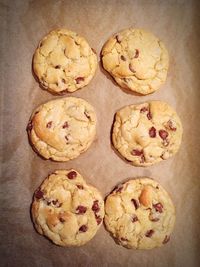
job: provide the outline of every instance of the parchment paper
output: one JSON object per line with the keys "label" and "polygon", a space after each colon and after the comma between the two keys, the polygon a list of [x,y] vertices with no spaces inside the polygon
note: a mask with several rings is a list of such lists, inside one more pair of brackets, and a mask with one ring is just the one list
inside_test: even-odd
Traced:
{"label": "parchment paper", "polygon": [[[200,32],[199,1],[130,1],[55,1],[51,0],[19,1],[0,1],[1,21],[1,104],[1,191],[0,248],[0,266],[57,266],[140,266],[144,267],[149,266],[163,267],[168,266],[200,266],[199,259],[200,232],[199,221],[200,216],[199,205],[200,201],[199,152],[200,138],[199,123],[200,59],[199,53],[200,43]],[[102,69],[100,64],[93,80],[88,86],[70,95],[81,97],[87,100],[95,107],[98,118],[98,133],[95,141],[89,150],[76,159],[65,163],[57,163],[43,160],[35,154],[29,145],[25,129],[30,115],[38,105],[56,97],[45,91],[40,89],[32,74],[31,66],[32,56],[40,39],[51,30],[58,27],[64,27],[75,31],[85,37],[89,43],[99,54],[104,43],[111,34],[130,26],[147,29],[162,39],[168,49],[170,57],[170,66],[167,80],[160,90],[148,96],[137,96],[120,89]],[[147,176],[154,178],[161,183],[170,194],[176,206],[177,218],[175,229],[170,243],[163,247],[149,251],[128,250],[115,244],[103,225],[92,241],[80,248],[62,248],[54,245],[46,239],[35,232],[30,217],[30,208],[33,192],[47,175],[55,169],[72,167],[80,171],[88,182],[96,186],[105,195],[109,193],[116,184],[130,177]],[[172,105],[177,111],[183,123],[184,131],[182,146],[176,156],[159,164],[145,168],[134,167],[122,160],[111,147],[110,138],[110,132],[115,112],[123,106],[133,103],[141,103],[148,100],[163,100]]]}

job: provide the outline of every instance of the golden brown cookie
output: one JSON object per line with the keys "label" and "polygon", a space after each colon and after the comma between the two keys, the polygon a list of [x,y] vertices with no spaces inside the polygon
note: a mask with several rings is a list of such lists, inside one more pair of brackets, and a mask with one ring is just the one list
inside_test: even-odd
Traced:
{"label": "golden brown cookie", "polygon": [[105,204],[105,216],[104,221],[107,229],[115,239],[117,243],[127,248],[142,249],[150,249],[161,246],[170,240],[170,236],[173,230],[175,221],[175,208],[167,192],[155,181],[148,178],[141,178],[137,179],[134,179],[118,186],[107,198]]}
{"label": "golden brown cookie", "polygon": [[152,101],[141,104],[133,105],[124,107],[116,113],[112,134],[112,139],[114,146],[122,156],[136,166],[149,166],[173,156],[178,150],[180,146],[182,138],[182,124],[177,114],[171,106],[162,101]]}
{"label": "golden brown cookie", "polygon": [[151,33],[141,29],[128,28],[114,35],[107,41],[102,50],[102,58],[103,66],[121,87],[125,88],[144,95],[154,92],[165,82],[167,74],[169,62],[168,53],[163,43],[155,36]]}
{"label": "golden brown cookie", "polygon": [[80,98],[71,97],[67,97],[50,101],[38,107],[33,113],[28,124],[27,129],[30,141],[36,151],[42,156],[47,159],[51,159],[57,161],[67,161],[75,158],[88,149],[95,137],[96,131],[96,115],[93,107],[86,101]]}
{"label": "golden brown cookie", "polygon": [[35,192],[31,210],[32,212],[32,217],[36,230],[42,235],[46,236],[54,243],[61,246],[79,246],[83,245],[93,238],[102,223],[104,215],[104,202],[100,193],[95,187],[88,185],[80,174],[72,169],[70,170],[57,170],[47,177],[39,188]]}
{"label": "golden brown cookie", "polygon": [[46,89],[51,92],[59,94],[67,92],[73,92],[87,85],[90,81],[94,75],[97,65],[97,58],[96,54],[93,49],[91,49],[89,45],[85,39],[81,37],[76,33],[65,29],[58,29],[52,31],[41,40],[35,52],[33,59],[33,69],[41,85]]}

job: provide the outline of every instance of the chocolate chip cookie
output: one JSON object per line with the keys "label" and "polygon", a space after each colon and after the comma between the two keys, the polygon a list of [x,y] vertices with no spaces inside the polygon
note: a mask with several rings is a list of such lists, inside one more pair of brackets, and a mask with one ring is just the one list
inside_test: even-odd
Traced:
{"label": "chocolate chip cookie", "polygon": [[102,50],[102,62],[104,67],[121,87],[125,88],[144,95],[154,92],[165,82],[167,74],[169,62],[168,53],[162,41],[161,41],[151,33],[141,29],[128,28],[114,35],[107,41]]}
{"label": "chocolate chip cookie", "polygon": [[87,184],[81,175],[76,170],[70,169],[72,170],[59,170],[55,171],[45,179],[41,186],[35,191],[31,210],[32,214],[32,218],[36,229],[40,234],[46,236],[54,243],[61,246],[79,246],[83,245],[93,238],[102,223],[104,215],[104,202],[100,193],[97,189],[92,186]]}
{"label": "chocolate chip cookie", "polygon": [[69,92],[73,92],[87,85],[90,81],[94,75],[97,65],[97,58],[96,54],[93,49],[91,49],[89,45],[85,39],[81,37],[76,33],[65,29],[60,29],[52,31],[41,40],[37,48],[33,57],[33,69],[41,85],[46,89],[51,92],[59,94]]}
{"label": "chocolate chip cookie", "polygon": [[170,240],[170,236],[173,230],[175,221],[175,208],[167,192],[155,181],[149,178],[131,179],[127,182],[118,186],[107,198],[105,204],[105,216],[104,221],[107,229],[113,236],[117,243],[127,248],[142,249],[150,249],[164,245]]}
{"label": "chocolate chip cookie", "polygon": [[182,124],[177,114],[173,109],[173,108],[166,103],[161,101],[153,101],[136,105],[127,106],[116,112],[112,133],[112,139],[114,147],[118,150],[120,154],[134,165],[137,166],[149,166],[173,156],[178,150],[180,146],[182,137]]}
{"label": "chocolate chip cookie", "polygon": [[27,129],[30,141],[36,151],[46,159],[51,159],[55,161],[67,161],[75,158],[88,149],[95,137],[96,131],[96,115],[93,107],[86,101],[80,98],[71,97],[67,97],[50,101],[38,107],[33,113],[28,124]]}

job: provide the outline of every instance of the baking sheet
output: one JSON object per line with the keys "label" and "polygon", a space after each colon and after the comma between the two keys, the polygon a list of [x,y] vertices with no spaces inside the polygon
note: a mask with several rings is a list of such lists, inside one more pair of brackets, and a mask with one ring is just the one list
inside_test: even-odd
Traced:
{"label": "baking sheet", "polygon": [[[1,211],[0,230],[0,266],[116,266],[165,266],[200,266],[199,259],[200,231],[199,223],[200,181],[199,177],[200,165],[199,161],[200,127],[199,116],[200,78],[199,74],[200,64],[200,32],[199,1],[98,1],[55,1],[51,0],[19,1],[0,1],[1,27],[1,105],[1,168],[0,207]],[[31,66],[32,56],[40,39],[51,30],[58,27],[64,27],[75,31],[85,37],[89,43],[99,54],[104,43],[110,35],[120,30],[131,26],[146,29],[152,32],[163,40],[169,52],[170,58],[170,66],[167,80],[160,90],[148,96],[138,96],[125,92],[117,86],[99,64],[95,77],[88,86],[70,95],[84,98],[95,107],[98,118],[98,130],[96,139],[89,150],[76,159],[65,163],[59,163],[43,160],[35,154],[29,145],[25,129],[32,110],[40,104],[56,97],[45,91],[40,89],[32,74]],[[36,233],[31,222],[29,210],[33,192],[48,174],[56,169],[73,167],[78,170],[88,182],[96,186],[104,195],[108,194],[116,184],[131,177],[148,176],[157,179],[171,195],[177,210],[177,217],[175,229],[170,242],[164,247],[148,251],[128,250],[117,245],[102,226],[94,239],[84,246],[79,248],[61,248],[52,244],[46,239]],[[141,103],[149,100],[163,100],[172,105],[177,111],[182,121],[184,129],[182,146],[176,156],[166,161],[153,166],[144,168],[134,167],[122,160],[111,147],[110,138],[110,131],[115,112],[123,106],[133,103]]]}

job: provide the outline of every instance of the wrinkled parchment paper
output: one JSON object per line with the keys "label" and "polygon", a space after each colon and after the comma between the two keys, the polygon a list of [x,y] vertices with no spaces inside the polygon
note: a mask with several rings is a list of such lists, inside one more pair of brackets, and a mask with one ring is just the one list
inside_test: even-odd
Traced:
{"label": "wrinkled parchment paper", "polygon": [[[200,197],[200,164],[199,160],[200,130],[199,114],[200,88],[200,58],[199,54],[200,42],[200,32],[199,1],[133,1],[129,0],[123,1],[62,1],[50,0],[4,1],[0,0],[1,54],[1,170],[0,205],[1,209],[0,230],[0,266],[60,266],[115,266],[169,267],[178,266],[200,266],[199,259],[200,231],[199,223],[200,213],[199,209]],[[64,27],[75,31],[85,37],[89,43],[99,54],[104,43],[110,35],[120,30],[131,26],[147,29],[162,39],[168,49],[170,57],[170,66],[167,80],[160,90],[148,96],[137,96],[120,89],[103,70],[100,63],[94,79],[88,86],[70,95],[84,98],[95,107],[98,118],[98,133],[95,141],[89,150],[76,159],[66,163],[57,163],[43,160],[35,154],[29,145],[25,129],[30,115],[38,105],[56,97],[45,91],[40,89],[32,74],[31,66],[32,56],[40,39],[51,30],[58,27]],[[177,212],[176,226],[170,242],[164,247],[148,251],[128,250],[115,244],[103,225],[92,241],[80,248],[62,248],[52,244],[46,239],[35,232],[30,217],[30,207],[33,192],[47,175],[55,169],[72,167],[81,172],[87,181],[97,187],[104,195],[108,194],[116,184],[130,177],[147,176],[154,178],[161,183],[170,194],[175,204]],[[184,131],[182,146],[176,156],[162,163],[146,168],[134,167],[122,160],[111,147],[110,138],[110,131],[115,112],[123,106],[133,103],[141,103],[148,100],[163,100],[172,105],[177,111],[183,123]]]}

